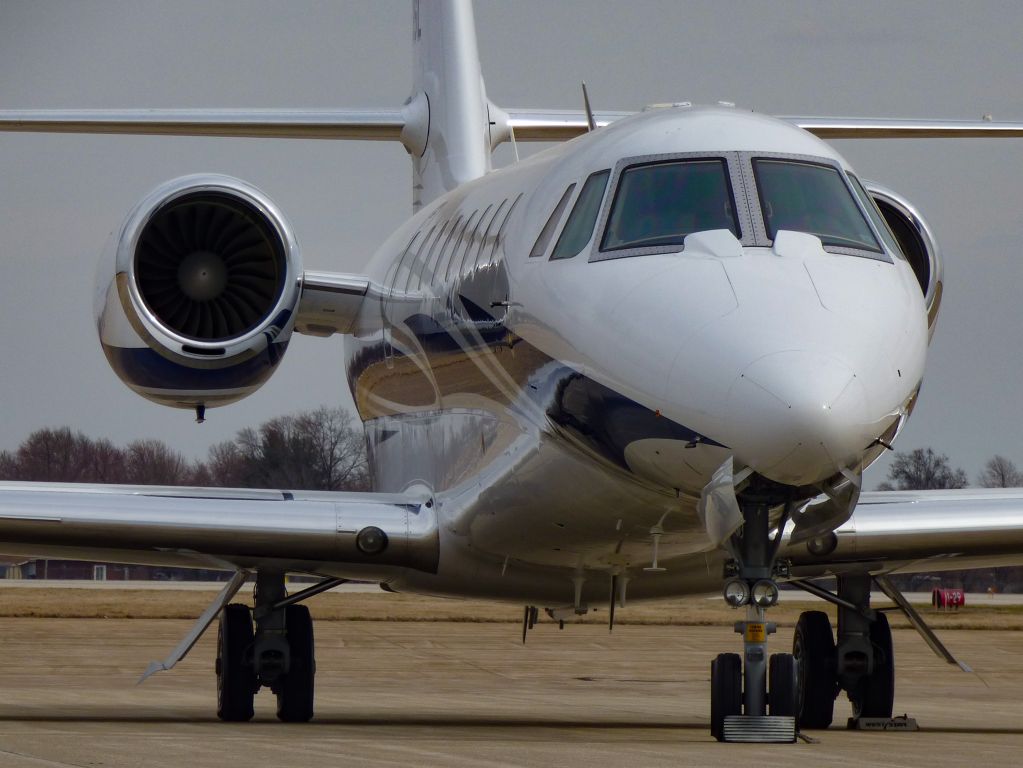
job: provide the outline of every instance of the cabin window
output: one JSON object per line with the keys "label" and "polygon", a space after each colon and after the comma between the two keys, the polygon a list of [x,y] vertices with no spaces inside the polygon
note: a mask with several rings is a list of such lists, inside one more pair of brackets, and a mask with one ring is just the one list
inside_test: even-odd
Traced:
{"label": "cabin window", "polygon": [[620,178],[601,246],[602,251],[670,245],[683,245],[685,237],[691,233],[709,230],[728,229],[739,239],[740,230],[735,213],[728,168],[724,159],[694,159],[635,166],[625,169]]}
{"label": "cabin window", "polygon": [[834,167],[797,161],[754,158],[753,165],[767,236],[772,241],[779,230],[791,230],[817,236],[825,246],[883,252],[839,171]]}
{"label": "cabin window", "polygon": [[[491,237],[491,232],[494,231],[494,223],[504,208],[508,200],[504,200],[498,206],[491,217],[486,229],[480,239],[473,266],[473,268],[478,268],[487,264],[481,260],[484,249]],[[496,240],[496,230],[493,236]]]}
{"label": "cabin window", "polygon": [[438,283],[438,277],[442,270],[441,265],[446,258],[450,256],[451,249],[455,247],[458,239],[461,235],[464,229],[465,221],[461,216],[458,216],[448,233],[443,245],[438,251],[436,260],[431,261],[431,264],[427,267],[429,282],[435,285]]}
{"label": "cabin window", "polygon": [[395,282],[396,288],[404,276],[404,281],[401,287],[403,291],[407,293],[412,290],[412,278],[415,273],[415,266],[419,259],[425,247],[438,228],[434,224],[415,248],[410,247],[405,257],[404,256],[396,274]]}
{"label": "cabin window", "polygon": [[398,276],[402,266],[415,243],[421,235],[422,231],[416,231],[413,235],[408,244],[398,259],[392,263],[387,279],[385,281],[385,285],[389,286],[390,292],[393,294],[397,288]]}
{"label": "cabin window", "polygon": [[428,251],[425,252],[419,264],[418,287],[422,287],[424,284],[429,285],[432,281],[432,270],[431,265],[434,260],[434,255],[437,254],[439,259],[439,249],[442,241],[446,242],[450,237],[456,222],[450,219],[441,226]]}
{"label": "cabin window", "polygon": [[591,238],[609,176],[611,170],[605,170],[590,175],[583,187],[551,256],[551,260],[572,258],[582,251]]}
{"label": "cabin window", "polygon": [[505,215],[494,242],[491,254],[490,263],[498,263],[501,257],[498,253],[499,248],[503,248],[505,237],[505,231],[512,214],[524,194],[520,193],[511,204]]}
{"label": "cabin window", "polygon": [[[452,250],[451,256],[448,260],[444,276],[445,282],[452,278],[452,268],[456,263],[460,266],[465,251],[469,246],[475,233],[475,229],[479,221],[479,211],[477,210],[471,214],[464,227],[458,241]],[[460,248],[462,252],[462,257],[458,256]]]}
{"label": "cabin window", "polygon": [[565,209],[576,185],[573,182],[565,191],[560,200],[541,231],[530,253],[530,258],[539,257],[545,253]]}
{"label": "cabin window", "polygon": [[481,224],[493,207],[492,205],[488,205],[477,221],[472,233],[468,239],[466,245],[458,271],[458,274],[462,275],[466,274],[474,263],[469,263],[469,255],[474,245],[477,243],[478,239],[482,239],[483,235],[480,231]]}

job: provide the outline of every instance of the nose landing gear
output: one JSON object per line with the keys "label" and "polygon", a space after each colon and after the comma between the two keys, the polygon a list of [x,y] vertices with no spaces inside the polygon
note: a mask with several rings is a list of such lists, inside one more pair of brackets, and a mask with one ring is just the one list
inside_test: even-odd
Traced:
{"label": "nose landing gear", "polygon": [[741,504],[744,525],[731,539],[731,549],[735,557],[726,567],[725,601],[734,607],[746,606],[746,619],[735,623],[735,631],[743,636],[743,654],[720,654],[711,665],[711,732],[718,741],[739,742],[794,742],[796,738],[797,685],[795,660],[791,654],[775,654],[769,657],[767,651],[767,637],[775,631],[775,624],[766,621],[766,611],[777,602],[779,590],[773,578],[787,574],[787,564],[775,562],[784,519],[773,539],[770,534],[769,507],[763,503]]}

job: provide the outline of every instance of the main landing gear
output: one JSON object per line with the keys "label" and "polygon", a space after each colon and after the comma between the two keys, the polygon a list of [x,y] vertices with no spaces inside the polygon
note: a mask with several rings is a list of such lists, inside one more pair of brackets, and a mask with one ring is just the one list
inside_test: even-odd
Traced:
{"label": "main landing gear", "polygon": [[315,661],[312,621],[307,607],[294,604],[296,596],[286,597],[283,573],[265,573],[261,571],[257,574],[254,611],[241,604],[227,605],[221,614],[216,665],[218,698],[217,716],[224,721],[238,722],[250,720],[254,714],[253,699],[261,687],[269,687],[277,696],[277,717],[284,722],[308,722],[313,716]]}
{"label": "main landing gear", "polygon": [[798,620],[793,643],[799,678],[798,715],[800,727],[807,729],[826,728],[832,724],[834,703],[839,691],[845,690],[854,710],[851,724],[862,718],[892,718],[894,696],[894,658],[891,632],[886,615],[869,607],[871,577],[865,573],[839,577],[837,595],[797,581],[797,585],[838,605],[838,624],[837,641],[833,638],[831,622],[826,613],[818,611],[803,612]]}

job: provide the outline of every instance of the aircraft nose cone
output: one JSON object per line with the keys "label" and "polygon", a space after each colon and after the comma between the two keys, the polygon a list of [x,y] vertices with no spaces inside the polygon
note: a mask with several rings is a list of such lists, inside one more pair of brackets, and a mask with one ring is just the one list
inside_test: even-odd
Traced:
{"label": "aircraft nose cone", "polygon": [[735,379],[728,396],[728,407],[736,425],[741,425],[741,439],[734,446],[736,458],[770,479],[790,485],[812,484],[830,477],[844,467],[855,465],[876,435],[875,426],[868,417],[869,406],[863,385],[852,368],[840,360],[824,354],[790,351],[770,354],[753,362]]}

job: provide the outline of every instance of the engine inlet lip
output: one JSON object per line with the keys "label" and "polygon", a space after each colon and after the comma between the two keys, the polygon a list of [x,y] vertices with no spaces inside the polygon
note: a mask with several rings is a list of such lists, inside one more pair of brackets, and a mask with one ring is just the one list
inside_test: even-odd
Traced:
{"label": "engine inlet lip", "polygon": [[[142,336],[158,340],[184,357],[207,357],[211,354],[230,356],[272,341],[275,334],[289,330],[293,314],[281,323],[287,327],[268,332],[267,324],[283,312],[297,307],[301,282],[302,267],[299,247],[291,227],[277,206],[257,188],[238,179],[218,174],[200,174],[175,179],[156,188],[139,203],[129,216],[118,240],[116,255],[116,272],[126,277],[127,296],[122,296],[122,301],[130,301],[134,313],[125,306],[125,311],[138,317],[142,327],[137,329]],[[185,335],[170,327],[150,307],[139,286],[136,257],[142,235],[153,218],[184,198],[223,196],[246,208],[263,222],[268,234],[276,236],[282,259],[284,276],[277,288],[276,299],[259,321],[243,334],[214,340],[206,340]]]}

